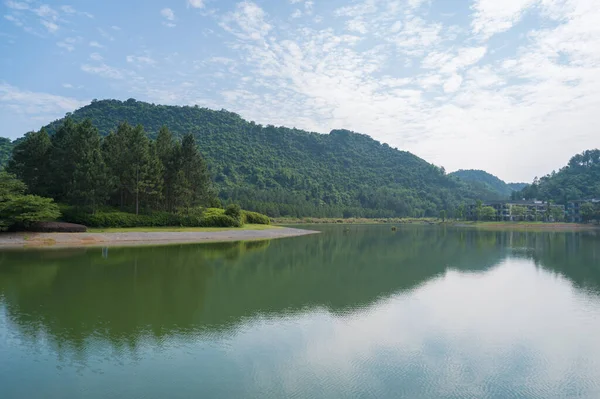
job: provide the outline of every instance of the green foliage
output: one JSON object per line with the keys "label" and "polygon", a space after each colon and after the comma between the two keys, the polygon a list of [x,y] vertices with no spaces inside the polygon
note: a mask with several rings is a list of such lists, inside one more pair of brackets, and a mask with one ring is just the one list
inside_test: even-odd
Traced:
{"label": "green foliage", "polygon": [[528,209],[526,207],[522,206],[512,206],[511,209],[511,215],[517,219],[518,220],[523,220],[527,214],[528,213]]}
{"label": "green foliage", "polygon": [[568,164],[557,172],[552,173],[539,179],[536,178],[532,184],[526,187],[520,192],[516,193],[515,196],[529,199],[552,200],[560,204],[565,204],[569,201],[576,200],[582,200],[596,198],[600,198],[600,150],[596,149],[586,151],[571,158]]}
{"label": "green foliage", "polygon": [[8,163],[6,170],[15,176],[26,184],[31,192],[40,195],[47,195],[50,187],[50,153],[52,144],[46,129],[42,129],[38,132],[31,132],[26,134],[24,138],[16,144],[13,150],[12,157]]}
{"label": "green foliage", "polygon": [[446,210],[442,210],[441,212],[440,210],[439,218],[442,219],[442,220],[444,223],[447,217],[447,212]]}
{"label": "green foliage", "polygon": [[478,197],[490,200],[499,199],[505,199],[510,197],[513,192],[521,189],[527,184],[523,183],[506,183],[497,177],[487,172],[480,170],[459,170],[448,175],[453,176],[469,184]]}
{"label": "green foliage", "polygon": [[104,212],[100,211],[93,214],[79,211],[75,209],[63,210],[63,220],[67,222],[81,224],[91,227],[116,228],[137,227],[172,227],[176,226],[187,227],[241,227],[242,223],[238,220],[226,215],[222,211],[220,214],[212,213],[201,216],[194,214],[187,215],[164,212],[157,212],[150,215],[138,215],[131,213],[111,211],[113,212]]}
{"label": "green foliage", "polygon": [[497,216],[497,212],[496,211],[493,207],[489,206],[485,206],[481,208],[480,219],[480,220],[491,221],[495,220]]}
{"label": "green foliage", "polygon": [[12,175],[4,171],[0,171],[0,230],[4,230],[16,225],[26,227],[33,223],[43,221],[51,221],[56,219],[60,216],[60,212],[57,206],[52,199],[31,195],[25,195],[26,186]]}
{"label": "green foliage", "polygon": [[246,224],[258,224],[269,225],[272,223],[271,222],[268,216],[256,212],[246,211],[242,211],[242,219],[245,225]]}
{"label": "green foliage", "polygon": [[14,144],[10,139],[6,138],[0,137],[0,169],[2,169],[8,162],[11,156],[13,150]]}
{"label": "green foliage", "polygon": [[582,204],[581,203],[580,212],[583,222],[589,222],[595,220],[600,222],[600,203],[595,203],[587,202]]}
{"label": "green foliage", "polygon": [[[207,176],[202,166],[185,167],[186,149],[193,149],[194,145],[184,145],[193,138],[212,176],[220,198],[227,203],[238,202],[243,208],[272,216],[361,217],[436,216],[444,208],[451,217],[461,202],[479,197],[470,185],[446,175],[443,169],[430,164],[410,153],[396,150],[365,135],[342,130],[333,130],[327,135],[274,126],[263,126],[243,120],[239,115],[225,111],[214,111],[202,108],[153,105],[131,99],[125,102],[113,100],[97,101],[72,113],[73,120],[80,121],[90,118],[102,135],[107,135],[125,121],[132,125],[142,124],[149,137],[157,137],[156,152],[165,168],[162,191],[163,208],[169,211],[182,207],[193,207],[207,195],[212,196],[212,190],[197,190],[195,186],[189,184],[190,172],[197,173],[199,182]],[[48,126],[50,132],[56,131],[63,121],[59,120]],[[175,140],[189,134],[181,145]],[[105,161],[109,166],[119,167],[110,161]],[[163,126],[168,125],[172,136]]]}
{"label": "green foliage", "polygon": [[229,216],[237,219],[241,218],[242,214],[240,206],[236,204],[231,204],[227,206],[225,210],[225,214]]}

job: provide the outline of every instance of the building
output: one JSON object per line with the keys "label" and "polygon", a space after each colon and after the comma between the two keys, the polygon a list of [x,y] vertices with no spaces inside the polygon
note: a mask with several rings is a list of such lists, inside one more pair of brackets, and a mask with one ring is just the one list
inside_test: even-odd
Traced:
{"label": "building", "polygon": [[[544,221],[553,222],[557,214],[560,215],[560,219],[564,219],[565,215],[565,206],[552,204],[542,201],[533,200],[529,201],[525,200],[508,200],[506,201],[487,201],[482,203],[482,207],[492,207],[496,212],[495,220],[500,221]],[[466,218],[470,220],[477,220],[477,204],[468,204],[466,211]]]}
{"label": "building", "polygon": [[591,203],[595,205],[600,203],[600,199],[588,199],[586,200],[568,201],[566,209],[566,217],[567,221],[575,223],[581,223],[583,220],[580,211],[581,205],[587,203]]}

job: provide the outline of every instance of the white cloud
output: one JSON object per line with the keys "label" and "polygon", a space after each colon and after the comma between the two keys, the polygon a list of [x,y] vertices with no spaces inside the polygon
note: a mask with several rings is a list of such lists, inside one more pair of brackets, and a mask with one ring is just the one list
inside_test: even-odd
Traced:
{"label": "white cloud", "polygon": [[95,53],[90,54],[89,58],[92,60],[97,61],[102,61],[104,58],[100,54],[95,52]]}
{"label": "white cloud", "polygon": [[68,14],[72,14],[76,13],[76,11],[73,7],[68,5],[63,5],[65,6],[61,6],[61,10],[66,13]]}
{"label": "white cloud", "polygon": [[46,27],[49,32],[54,33],[59,29],[59,26],[53,22],[49,21],[44,21],[40,22]]}
{"label": "white cloud", "polygon": [[444,92],[449,93],[453,93],[457,91],[460,87],[462,83],[463,79],[460,75],[454,74],[445,82],[443,88]]}
{"label": "white cloud", "polygon": [[250,1],[245,1],[237,4],[235,11],[224,16],[220,25],[229,32],[241,39],[248,40],[263,40],[272,28],[270,24],[265,21],[267,16],[262,8]]}
{"label": "white cloud", "polygon": [[170,21],[174,21],[175,19],[175,15],[172,9],[168,8],[165,8],[160,11],[160,12],[163,17]]}
{"label": "white cloud", "polygon": [[[87,101],[81,101],[71,98],[59,96],[41,92],[35,92],[24,90],[12,85],[5,83],[0,83],[0,103],[9,108],[13,111],[25,115],[33,115],[38,116],[43,115],[47,117],[51,115],[55,118],[61,116],[66,112],[70,112],[84,105]],[[53,119],[47,119],[48,121]]]}
{"label": "white cloud", "polygon": [[81,70],[88,73],[100,76],[101,77],[116,80],[121,80],[125,78],[127,74],[123,71],[105,64],[95,65],[84,64],[81,66]]}
{"label": "white cloud", "polygon": [[203,8],[205,7],[204,0],[187,0],[187,5],[194,8]]}
{"label": "white cloud", "polygon": [[9,8],[16,10],[29,10],[30,8],[29,4],[23,2],[13,1],[10,0],[5,2],[5,5]]}
{"label": "white cloud", "polygon": [[172,21],[175,21],[175,15],[171,8],[165,8],[160,11],[161,15],[167,20],[162,22],[163,25],[169,28],[173,28],[177,25]]}
{"label": "white cloud", "polygon": [[500,1],[494,0],[476,0],[472,7],[474,11],[472,26],[474,32],[487,37],[497,33],[503,32],[509,29],[520,20],[526,10],[539,1],[537,0],[504,0]]}
{"label": "white cloud", "polygon": [[106,47],[101,44],[95,41],[91,41],[90,43],[89,41],[89,46],[92,47],[99,48],[103,48]]}
{"label": "white cloud", "polygon": [[66,83],[65,82],[62,86],[65,88],[70,89],[74,88],[72,84]]}
{"label": "white cloud", "polygon": [[156,61],[150,57],[146,56],[136,56],[130,55],[126,57],[126,62],[134,64],[139,66],[142,65],[152,65],[156,64]]}
{"label": "white cloud", "polygon": [[58,42],[57,41],[57,46],[66,50],[70,52],[74,51],[76,44],[77,44],[81,43],[82,39],[81,37],[74,37],[76,38],[70,37],[68,37],[63,40]]}

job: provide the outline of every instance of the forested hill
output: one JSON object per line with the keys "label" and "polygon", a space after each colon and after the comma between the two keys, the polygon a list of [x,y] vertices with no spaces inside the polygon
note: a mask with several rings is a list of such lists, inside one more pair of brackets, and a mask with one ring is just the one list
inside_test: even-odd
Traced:
{"label": "forested hill", "polygon": [[529,199],[535,198],[543,200],[551,200],[563,204],[570,200],[578,200],[600,198],[600,150],[596,149],[586,151],[571,158],[568,165],[559,170],[534,181],[531,185],[525,187],[522,191],[515,194],[517,197],[521,197]]}
{"label": "forested hill", "polygon": [[466,182],[470,182],[475,190],[477,190],[480,197],[487,199],[501,199],[510,197],[513,192],[523,189],[528,184],[524,183],[507,183],[495,176],[482,170],[459,170],[450,174]]}
{"label": "forested hill", "polygon": [[[286,215],[293,216],[437,216],[442,209],[450,213],[462,203],[477,196],[469,185],[446,175],[443,170],[408,152],[396,150],[365,135],[337,129],[326,135],[282,127],[262,126],[245,120],[235,113],[192,107],[154,105],[130,99],[124,102],[113,100],[96,101],[68,115],[77,122],[89,118],[104,136],[124,121],[134,125],[141,124],[150,136],[154,137],[163,125],[179,136],[189,132],[194,135],[222,198],[240,203],[245,208],[266,213],[272,216]],[[46,127],[51,135],[63,121],[59,120]]]}

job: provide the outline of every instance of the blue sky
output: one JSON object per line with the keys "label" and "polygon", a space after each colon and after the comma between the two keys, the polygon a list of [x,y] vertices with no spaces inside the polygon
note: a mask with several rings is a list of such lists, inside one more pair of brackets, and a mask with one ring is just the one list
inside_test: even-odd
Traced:
{"label": "blue sky", "polygon": [[4,129],[0,136],[16,138],[98,98],[130,98],[162,104],[197,105],[237,112],[247,119],[325,133],[337,127],[369,134],[376,139],[415,154],[450,171],[460,168],[484,169],[508,181],[528,181],[563,166],[573,154],[599,146],[600,137],[596,115],[600,110],[600,6],[597,0],[189,0],[68,1],[0,0],[0,120]]}

